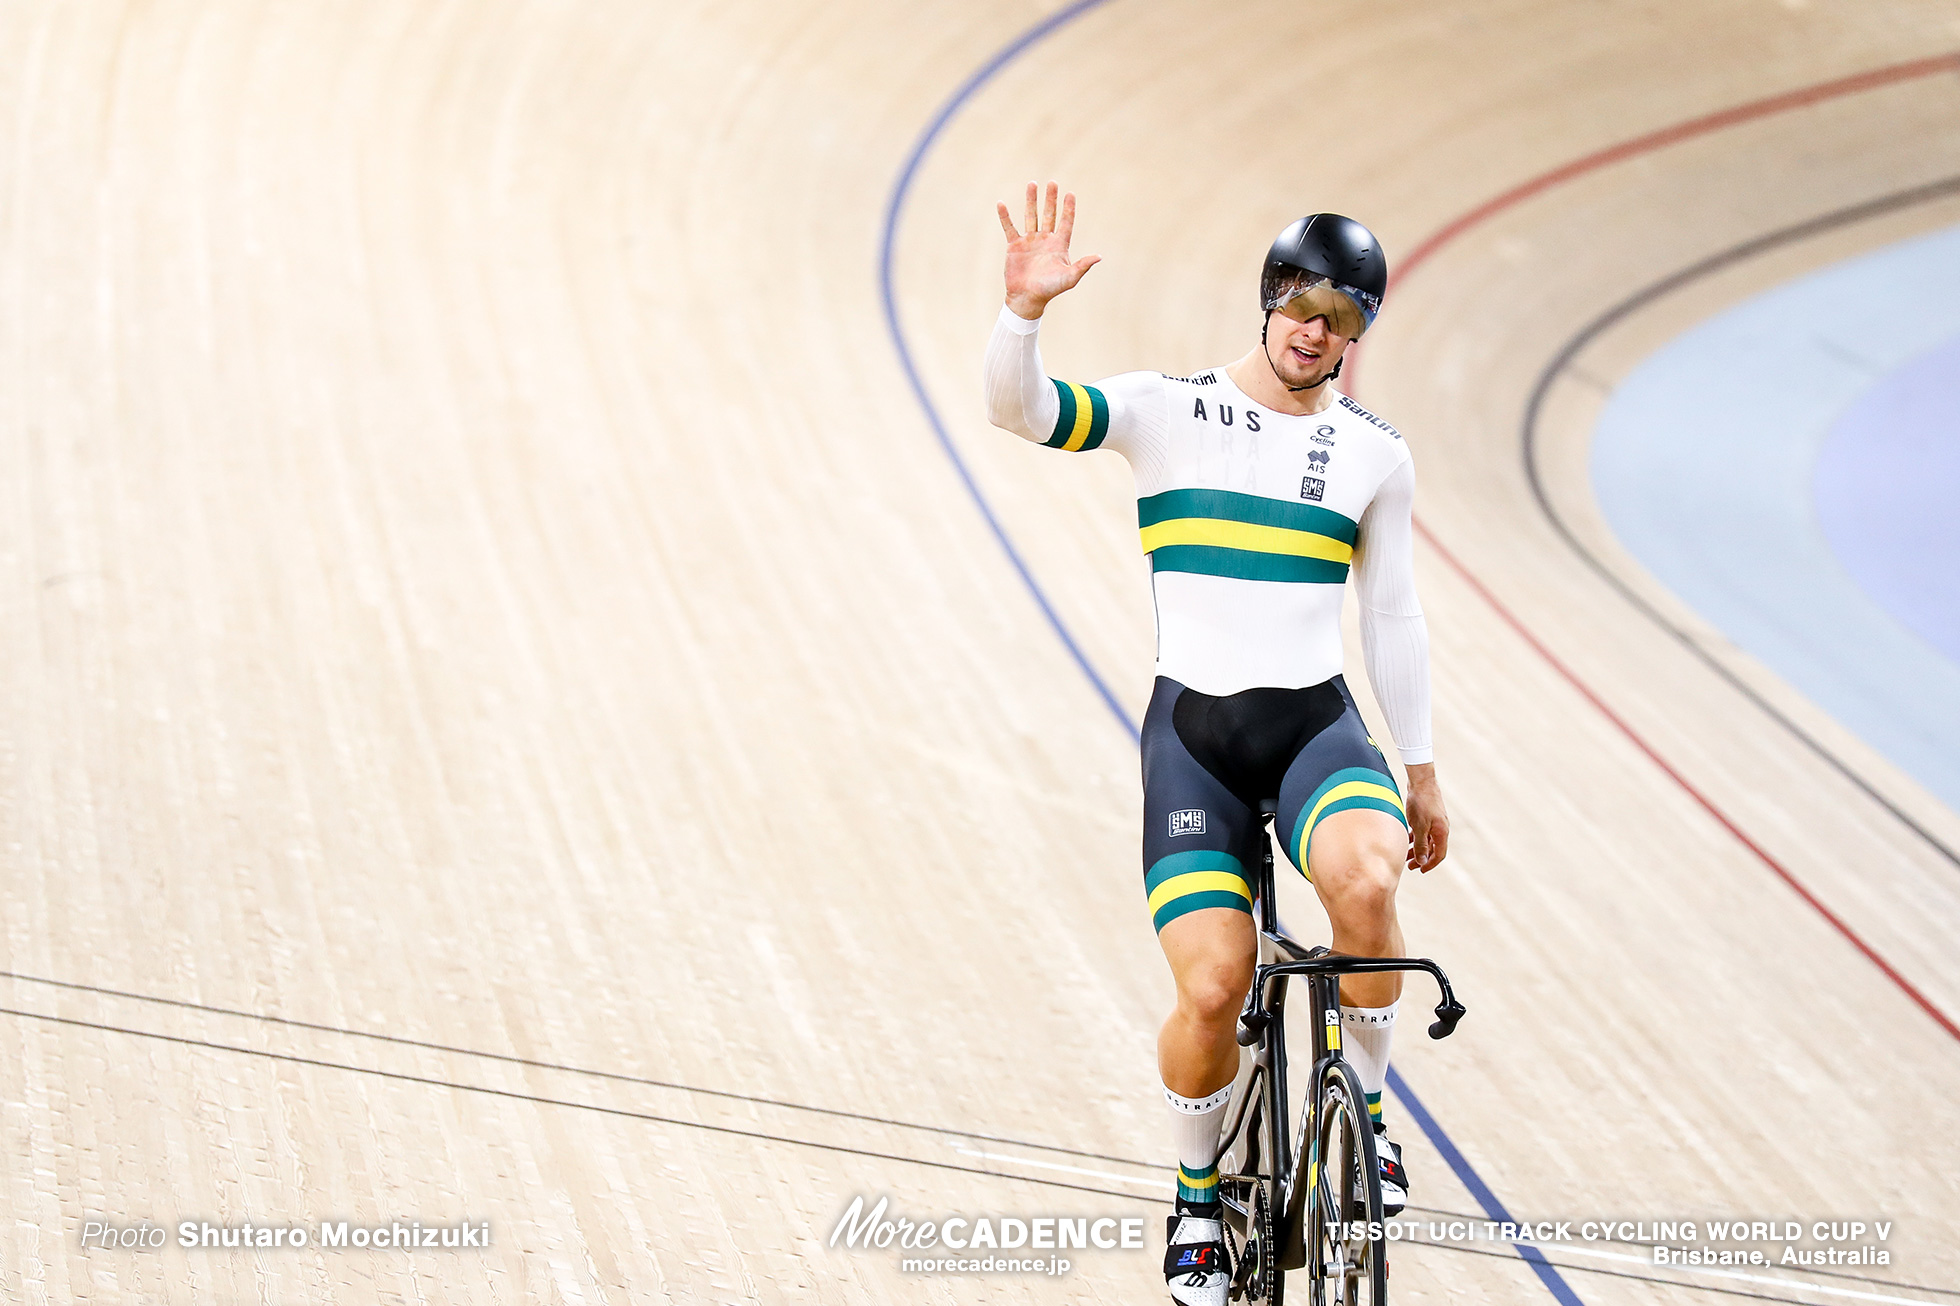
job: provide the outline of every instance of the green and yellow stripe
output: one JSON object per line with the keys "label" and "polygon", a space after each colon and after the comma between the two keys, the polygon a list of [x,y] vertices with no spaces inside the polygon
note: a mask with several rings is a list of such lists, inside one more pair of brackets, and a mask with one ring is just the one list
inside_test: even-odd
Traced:
{"label": "green and yellow stripe", "polygon": [[1098,388],[1051,379],[1060,399],[1060,409],[1054,431],[1044,446],[1072,452],[1093,450],[1100,446],[1108,431],[1109,409],[1106,397]]}
{"label": "green and yellow stripe", "polygon": [[1190,1204],[1204,1204],[1218,1201],[1219,1172],[1216,1163],[1196,1172],[1180,1163],[1178,1170],[1178,1185],[1177,1196],[1180,1201]]}
{"label": "green and yellow stripe", "polygon": [[1188,912],[1211,907],[1227,907],[1251,913],[1251,888],[1239,859],[1225,852],[1194,850],[1168,855],[1154,864],[1145,875],[1145,887],[1155,930],[1161,931],[1170,921]]}
{"label": "green and yellow stripe", "polygon": [[1321,821],[1337,812],[1361,808],[1380,810],[1394,816],[1406,826],[1407,819],[1399,791],[1391,775],[1363,767],[1350,767],[1336,772],[1325,780],[1302,808],[1290,845],[1294,851],[1296,865],[1304,872],[1308,871],[1311,840],[1314,830]]}
{"label": "green and yellow stripe", "polygon": [[1152,557],[1153,571],[1185,572],[1245,579],[1306,583],[1342,584],[1347,578],[1358,525],[1339,513],[1314,505],[1214,489],[1178,489],[1139,499],[1139,523],[1143,550]]}

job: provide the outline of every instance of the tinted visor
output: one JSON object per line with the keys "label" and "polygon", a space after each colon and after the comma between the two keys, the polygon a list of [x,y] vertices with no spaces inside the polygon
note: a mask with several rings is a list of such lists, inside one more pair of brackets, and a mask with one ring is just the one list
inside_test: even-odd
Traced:
{"label": "tinted visor", "polygon": [[1313,278],[1295,281],[1282,288],[1267,307],[1297,321],[1304,323],[1323,316],[1334,333],[1349,339],[1360,337],[1372,322],[1379,307],[1379,299],[1356,288],[1343,285],[1326,278]]}

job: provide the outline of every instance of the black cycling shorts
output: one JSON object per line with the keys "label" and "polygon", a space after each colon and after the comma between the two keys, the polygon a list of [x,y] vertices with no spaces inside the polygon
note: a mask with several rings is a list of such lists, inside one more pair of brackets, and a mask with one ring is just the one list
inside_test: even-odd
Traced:
{"label": "black cycling shorts", "polygon": [[1206,695],[1159,676],[1143,723],[1141,742],[1144,797],[1143,865],[1149,905],[1156,930],[1187,912],[1216,906],[1251,911],[1250,867],[1259,855],[1259,802],[1277,798],[1276,828],[1293,863],[1306,875],[1314,827],[1332,813],[1358,808],[1380,809],[1407,824],[1399,790],[1378,747],[1370,737],[1342,677],[1303,689],[1256,688],[1221,697]]}

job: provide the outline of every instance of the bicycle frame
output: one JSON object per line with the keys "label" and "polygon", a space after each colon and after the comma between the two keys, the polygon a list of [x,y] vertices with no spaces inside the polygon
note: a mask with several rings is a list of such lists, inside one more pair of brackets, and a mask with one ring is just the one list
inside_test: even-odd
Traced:
{"label": "bicycle frame", "polygon": [[[1318,1084],[1327,1066],[1341,1056],[1339,983],[1341,975],[1393,971],[1423,971],[1436,980],[1441,996],[1429,1036],[1446,1038],[1464,1014],[1441,967],[1427,958],[1370,958],[1335,955],[1324,947],[1307,948],[1282,931],[1274,897],[1274,853],[1267,838],[1254,887],[1259,959],[1239,1022],[1238,1042],[1252,1051],[1235,1114],[1222,1134],[1221,1159],[1238,1144],[1249,1119],[1263,1118],[1274,1160],[1272,1230],[1279,1270],[1298,1268],[1306,1258],[1302,1206],[1307,1191],[1300,1174],[1307,1150],[1303,1142],[1317,1133],[1316,1094],[1308,1092],[1301,1129],[1293,1130],[1285,1041],[1285,1007],[1289,980],[1307,979],[1317,1037],[1309,1083]],[[1246,1232],[1251,1200],[1249,1187],[1244,1208],[1226,1204],[1242,1234]],[[1261,1182],[1256,1174],[1220,1175],[1237,1188]],[[1256,1170],[1260,1143],[1246,1138],[1247,1167]],[[1262,833],[1273,815],[1271,803],[1262,805]],[[1253,1106],[1263,1099],[1268,1109],[1255,1118]]]}

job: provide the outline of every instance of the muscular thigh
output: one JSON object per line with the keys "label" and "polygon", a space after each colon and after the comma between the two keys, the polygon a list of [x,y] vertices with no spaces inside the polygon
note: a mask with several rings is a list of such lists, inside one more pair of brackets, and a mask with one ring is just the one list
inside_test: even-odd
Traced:
{"label": "muscular thigh", "polygon": [[1288,768],[1280,786],[1277,828],[1285,834],[1287,856],[1323,890],[1336,887],[1352,866],[1379,861],[1379,854],[1386,848],[1398,867],[1407,844],[1406,821],[1399,789],[1378,746],[1371,739],[1342,681],[1335,680],[1347,705],[1342,715],[1304,746]]}
{"label": "muscular thigh", "polygon": [[[1253,810],[1196,760],[1171,723],[1172,709],[1182,686],[1160,678],[1144,723],[1142,743],[1144,802],[1143,860],[1146,893],[1152,921],[1169,955],[1174,941],[1236,936],[1240,926],[1224,914],[1243,916],[1245,939],[1250,939],[1251,884],[1250,861],[1259,831]],[[1168,928],[1188,917],[1200,917],[1168,934]]]}

